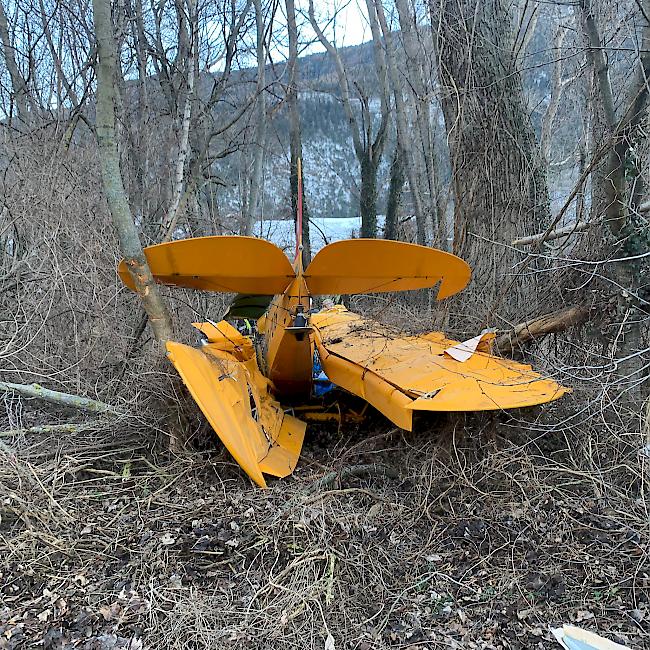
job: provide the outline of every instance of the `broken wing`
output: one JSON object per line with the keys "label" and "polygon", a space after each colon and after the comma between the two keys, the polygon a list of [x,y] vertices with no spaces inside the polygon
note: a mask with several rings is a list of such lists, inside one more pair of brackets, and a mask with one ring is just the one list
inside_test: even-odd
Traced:
{"label": "broken wing", "polygon": [[195,324],[209,339],[208,344],[198,349],[175,342],[167,342],[168,355],[196,402],[215,431],[234,458],[255,483],[266,488],[263,472],[283,478],[293,472],[297,464],[304,437],[306,424],[284,412],[280,404],[272,398],[269,392],[269,381],[259,372],[255,355],[249,340],[227,323],[223,321],[215,325],[207,323]]}
{"label": "broken wing", "polygon": [[394,332],[378,323],[361,317],[339,306],[313,315],[314,337],[324,371],[333,382],[365,399],[400,427],[410,430],[412,426],[412,412],[416,410],[458,412],[512,409],[550,402],[564,395],[569,390],[533,371],[529,366],[476,350],[466,361],[460,362],[444,351],[459,343],[446,339],[442,333],[408,336]]}

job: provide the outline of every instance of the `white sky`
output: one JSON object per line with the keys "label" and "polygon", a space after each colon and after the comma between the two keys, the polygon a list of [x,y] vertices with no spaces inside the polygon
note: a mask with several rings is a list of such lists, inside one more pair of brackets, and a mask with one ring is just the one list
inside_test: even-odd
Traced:
{"label": "white sky", "polygon": [[[371,39],[371,35],[366,16],[365,0],[337,0],[333,2],[326,0],[315,0],[316,16],[324,19],[320,24],[325,24],[329,19],[336,17],[327,34],[339,47],[356,45]],[[308,2],[298,0],[297,8],[307,12]],[[315,51],[323,50],[319,42],[314,48]],[[308,29],[309,34],[312,35],[312,30]]]}

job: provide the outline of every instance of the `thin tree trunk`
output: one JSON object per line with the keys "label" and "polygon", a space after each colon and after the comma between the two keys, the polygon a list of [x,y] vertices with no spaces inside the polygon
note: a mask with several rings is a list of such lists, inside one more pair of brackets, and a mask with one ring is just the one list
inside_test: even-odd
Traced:
{"label": "thin tree trunk", "polygon": [[398,227],[400,198],[403,190],[405,178],[404,174],[403,155],[397,142],[395,148],[391,165],[390,179],[386,210],[386,218],[384,232],[384,239],[396,240],[399,238]]}
{"label": "thin tree trunk", "polygon": [[551,77],[551,94],[548,106],[542,119],[542,125],[540,137],[540,150],[542,159],[549,168],[551,162],[550,158],[552,130],[562,96],[564,88],[568,82],[562,79],[562,63],[561,50],[567,30],[566,26],[562,25],[558,25],[554,39],[553,48],[553,54],[555,58],[553,65]]}
{"label": "thin tree trunk", "polygon": [[[290,159],[290,189],[292,213],[297,220],[298,194],[299,189],[298,174],[298,161],[302,159],[302,146],[301,127],[298,103],[298,35],[294,0],[286,0],[286,6],[289,42],[288,77],[287,98],[289,117]],[[303,256],[303,266],[307,266],[311,260],[309,213],[305,196],[305,181],[303,173],[302,184],[303,230],[302,234]]]}
{"label": "thin tree trunk", "polygon": [[2,46],[5,63],[11,81],[14,99],[17,111],[18,121],[27,126],[30,121],[30,113],[29,109],[32,104],[26,81],[20,71],[16,62],[15,53],[16,51],[11,42],[9,34],[8,22],[4,8],[3,2],[0,0],[0,40]]}
{"label": "thin tree trunk", "polygon": [[[362,118],[361,123],[365,128],[361,127],[352,105],[350,82],[339,53],[324,34],[315,17],[313,0],[309,0],[309,16],[310,22],[319,40],[333,59],[341,92],[341,99],[351,131],[355,151],[361,170],[360,213],[362,224],[362,232],[369,237],[376,237],[376,195],[373,199],[370,195],[371,190],[376,191],[376,175],[384,150],[389,122],[388,97],[386,78],[386,64],[377,26],[376,11],[372,0],[366,0],[373,37],[373,52],[379,83],[381,110],[381,121],[372,137],[372,117],[370,111],[368,97],[360,93]],[[374,174],[374,178],[365,178],[366,174]]]}
{"label": "thin tree trunk", "polygon": [[265,87],[265,62],[266,58],[264,17],[262,11],[261,0],[254,0],[257,37],[256,43],[257,55],[257,77],[255,107],[256,114],[255,123],[255,136],[252,174],[250,180],[250,189],[247,206],[247,210],[244,216],[244,225],[242,234],[248,236],[252,233],[254,223],[257,218],[262,190],[262,176],[265,148],[266,126],[266,107],[264,91]]}
{"label": "thin tree trunk", "polygon": [[[605,164],[592,178],[592,215],[598,217],[603,215],[611,233],[610,237],[603,238],[600,245],[608,255],[632,257],[629,261],[616,264],[612,269],[613,281],[625,290],[618,293],[615,322],[608,324],[616,334],[613,338],[617,344],[611,349],[621,360],[616,366],[616,374],[622,379],[628,379],[629,386],[625,393],[634,400],[640,396],[639,374],[642,361],[638,352],[643,347],[638,305],[633,297],[637,295],[641,282],[640,263],[635,257],[639,250],[647,250],[648,244],[647,228],[638,223],[636,204],[640,199],[634,180],[642,178],[642,170],[636,157],[636,141],[646,136],[639,133],[641,122],[646,112],[649,97],[648,80],[650,71],[650,0],[639,2],[639,13],[643,25],[636,71],[626,90],[622,115],[617,115],[607,61],[603,51],[603,42],[591,0],[581,0],[579,14],[587,39],[587,56],[595,79],[598,99],[593,108],[595,145],[609,138],[613,143]],[[630,166],[629,176],[633,182],[628,186],[626,175],[626,165]]]}
{"label": "thin tree trunk", "polygon": [[[418,191],[423,212],[430,214],[434,238],[440,239],[440,218],[438,202],[438,188],[436,164],[430,118],[430,94],[423,65],[423,54],[416,20],[408,0],[396,0],[396,4],[405,52],[407,59],[407,69],[413,72],[407,92],[407,96],[412,104],[411,114],[415,116],[418,139],[418,148],[421,152],[425,174],[417,174],[417,178],[424,176],[423,182],[418,183]],[[428,194],[428,202],[424,199]]]}
{"label": "thin tree trunk", "polygon": [[117,231],[121,250],[147,314],[157,341],[164,342],[172,338],[172,326],[170,317],[147,263],[131,213],[122,179],[115,133],[115,79],[117,72],[116,54],[111,13],[110,0],[93,0],[93,18],[98,48],[98,61],[96,65],[97,85],[96,116],[96,126],[104,190],[113,222]]}
{"label": "thin tree trunk", "polygon": [[187,88],[180,132],[178,156],[176,162],[171,202],[163,228],[164,235],[163,241],[171,240],[180,216],[180,209],[185,183],[185,169],[189,154],[189,137],[191,121],[191,111],[193,102],[195,78],[195,60],[198,54],[198,30],[195,0],[187,0],[190,36],[189,41],[189,47],[185,64],[187,72]]}
{"label": "thin tree trunk", "polygon": [[376,238],[377,234],[377,168],[369,157],[361,162],[361,180],[360,197],[361,227],[360,236],[363,238]]}
{"label": "thin tree trunk", "polygon": [[[392,43],[393,37],[388,27],[381,0],[374,0],[377,18],[386,44],[386,55],[389,78],[392,86],[395,103],[395,114],[397,125],[397,135],[399,144],[404,154],[404,164],[414,205],[417,229],[417,242],[422,245],[426,245],[427,241],[426,230],[426,218],[423,208],[419,188],[418,178],[413,159],[409,153],[412,149],[413,145],[410,135],[410,130],[407,120],[407,111],[403,97],[403,92],[399,77],[395,60],[395,51]],[[371,28],[373,22],[371,17]]]}

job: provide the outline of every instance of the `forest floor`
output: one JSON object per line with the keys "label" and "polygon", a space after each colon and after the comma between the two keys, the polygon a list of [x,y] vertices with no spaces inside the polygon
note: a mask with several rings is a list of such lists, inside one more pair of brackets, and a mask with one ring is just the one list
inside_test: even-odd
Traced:
{"label": "forest floor", "polygon": [[[66,441],[46,438],[15,454],[5,445],[0,451],[0,648],[91,649],[199,648],[355,650],[461,648],[557,648],[549,629],[567,622],[586,627],[633,648],[650,647],[650,569],[646,511],[634,491],[605,491],[603,477],[578,470],[566,436],[534,436],[520,420],[422,420],[414,434],[398,432],[374,415],[356,429],[322,429],[307,436],[302,459],[293,477],[272,481],[268,491],[256,488],[220,448],[173,457],[147,450],[141,437],[113,430]],[[373,466],[341,478],[343,468]],[[555,417],[551,405],[543,417]]]}

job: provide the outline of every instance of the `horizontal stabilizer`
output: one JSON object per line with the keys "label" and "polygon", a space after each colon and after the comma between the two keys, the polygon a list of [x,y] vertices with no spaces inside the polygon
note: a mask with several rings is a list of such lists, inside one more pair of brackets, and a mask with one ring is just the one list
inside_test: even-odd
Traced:
{"label": "horizontal stabilizer", "polygon": [[467,263],[453,254],[419,245],[389,240],[357,239],[336,242],[328,245],[319,251],[305,271],[305,280],[312,295],[334,295],[405,291],[432,287],[440,283],[437,296],[439,300],[455,294],[465,288],[470,279],[471,271]]}
{"label": "horizontal stabilizer", "polygon": [[[272,295],[282,294],[294,278],[295,273],[288,259],[280,249],[268,241],[251,237],[229,236],[213,236],[179,240],[151,246],[144,249],[146,259],[157,283],[209,291]],[[123,260],[118,267],[119,275],[126,286],[134,290],[133,280]]]}

